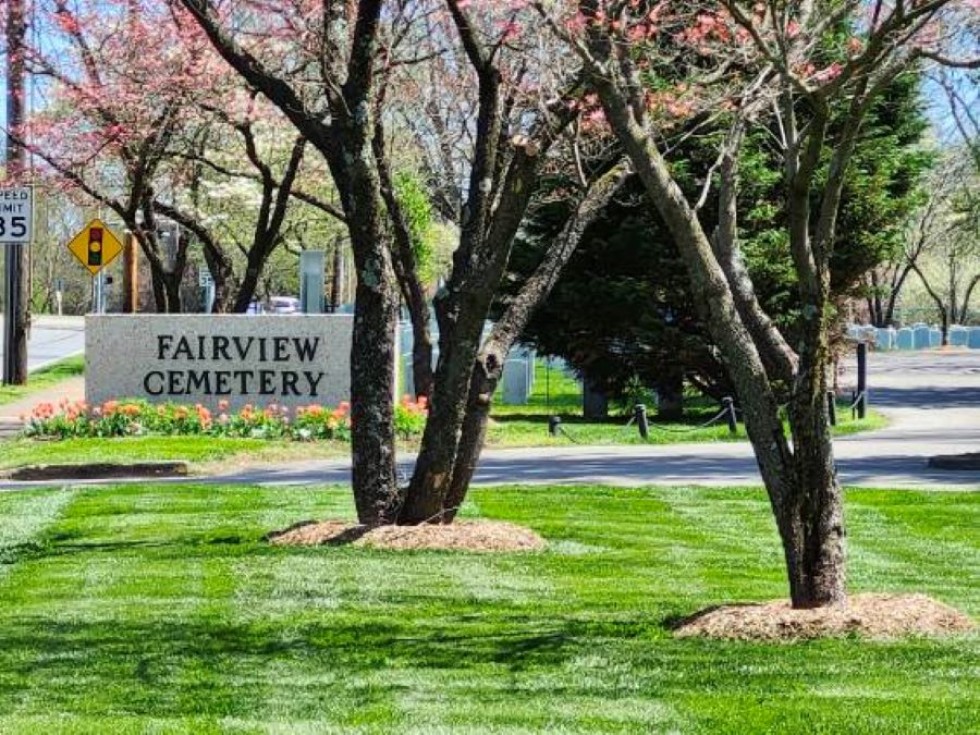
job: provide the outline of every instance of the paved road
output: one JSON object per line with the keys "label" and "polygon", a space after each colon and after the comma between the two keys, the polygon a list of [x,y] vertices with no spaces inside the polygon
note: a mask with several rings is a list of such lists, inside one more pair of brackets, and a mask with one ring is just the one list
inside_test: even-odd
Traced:
{"label": "paved road", "polygon": [[[926,465],[928,456],[980,451],[980,351],[959,353],[872,355],[870,385],[873,403],[889,417],[891,424],[881,431],[837,439],[835,448],[841,479],[845,485],[892,488],[926,487],[960,490],[980,490],[980,472],[930,470]],[[760,481],[752,451],[746,442],[660,446],[585,447],[548,448],[486,451],[474,480],[479,484],[522,483],[598,483],[631,486],[650,484],[753,485]],[[201,480],[210,483],[253,483],[282,486],[349,482],[349,460],[320,461],[276,466],[261,466]],[[411,456],[399,462],[403,472],[411,472]]]}
{"label": "paved road", "polygon": [[[881,431],[842,438],[834,443],[842,483],[848,485],[878,487],[915,487],[928,486],[956,489],[980,489],[980,472],[930,470],[926,465],[928,456],[980,451],[980,350],[975,352],[916,354],[876,354],[871,357],[869,383],[874,404],[889,417],[891,424]],[[483,456],[475,480],[479,484],[520,483],[597,483],[622,485],[667,484],[737,485],[761,482],[750,447],[745,443],[656,446],[581,447],[487,451]],[[211,480],[283,485],[350,481],[348,461],[320,461],[245,470]],[[399,463],[405,474],[411,471],[411,456]],[[844,374],[844,384],[854,378]]]}
{"label": "paved road", "polygon": [[[84,317],[62,317],[42,315],[34,317],[28,344],[28,370],[32,372],[66,357],[84,352]],[[3,348],[2,339],[0,339],[0,360],[2,360]]]}

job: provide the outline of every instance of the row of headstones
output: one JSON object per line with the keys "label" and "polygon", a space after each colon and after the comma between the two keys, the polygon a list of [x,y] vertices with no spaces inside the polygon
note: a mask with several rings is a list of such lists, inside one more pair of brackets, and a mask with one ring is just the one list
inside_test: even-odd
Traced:
{"label": "row of headstones", "polygon": [[[873,343],[878,350],[918,350],[940,347],[942,343],[942,331],[938,328],[923,324],[897,329],[893,327],[881,328],[870,326],[851,325],[847,331],[849,337]],[[949,328],[948,338],[950,346],[980,349],[980,327],[970,327],[954,325]]]}
{"label": "row of headstones", "polygon": [[[502,379],[503,390],[501,400],[502,404],[519,405],[527,404],[535,383],[535,350],[525,345],[517,345],[510,353],[505,361]],[[414,384],[412,366],[412,348],[413,342],[411,324],[402,324],[399,330],[399,341],[402,393],[414,395]],[[433,348],[432,361],[434,370],[439,357],[439,348],[437,344]],[[486,326],[485,333],[490,328]]]}

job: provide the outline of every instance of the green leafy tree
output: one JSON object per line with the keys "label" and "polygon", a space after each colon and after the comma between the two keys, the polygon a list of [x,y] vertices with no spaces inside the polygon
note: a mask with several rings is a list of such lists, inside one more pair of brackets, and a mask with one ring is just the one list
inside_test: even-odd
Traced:
{"label": "green leafy tree", "polygon": [[[646,205],[639,182],[633,180],[629,196],[615,199],[589,230],[548,300],[529,324],[526,335],[546,353],[561,356],[593,384],[621,398],[636,379],[657,390],[662,415],[673,418],[680,413],[680,386],[685,377],[701,390],[718,398],[735,390],[716,354],[712,341],[697,314],[684,264],[661,217]],[[866,294],[866,274],[900,250],[907,213],[920,199],[920,178],[932,159],[919,143],[927,125],[919,99],[917,74],[898,78],[877,102],[863,129],[846,182],[832,265],[832,292],[838,303],[851,296]],[[770,129],[751,135],[741,158],[744,175],[738,206],[743,213],[740,231],[746,262],[763,306],[790,335],[801,311],[794,267],[788,254],[782,176],[777,155],[772,151]],[[695,196],[712,166],[713,136],[693,138],[678,152],[677,178],[689,196]],[[553,234],[561,207],[557,205],[550,210],[542,209],[520,243],[514,265],[519,272],[531,266],[538,248]],[[717,224],[710,215],[718,209],[709,199],[703,215],[709,229]],[[832,131],[826,147],[823,176],[835,141]]]}

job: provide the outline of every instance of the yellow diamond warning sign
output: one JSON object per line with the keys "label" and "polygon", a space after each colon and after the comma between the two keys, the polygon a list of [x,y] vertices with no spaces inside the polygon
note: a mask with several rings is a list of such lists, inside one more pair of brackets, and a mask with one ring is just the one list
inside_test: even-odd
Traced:
{"label": "yellow diamond warning sign", "polygon": [[82,264],[94,275],[98,273],[121,253],[123,248],[122,243],[100,219],[94,219],[85,226],[68,244],[68,248]]}

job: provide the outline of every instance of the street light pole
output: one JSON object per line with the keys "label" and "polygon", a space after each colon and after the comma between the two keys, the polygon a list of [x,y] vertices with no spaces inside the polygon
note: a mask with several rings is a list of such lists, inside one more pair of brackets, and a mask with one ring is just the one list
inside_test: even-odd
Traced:
{"label": "street light pole", "polygon": [[[23,385],[27,379],[27,349],[29,273],[27,266],[27,244],[8,244],[4,246],[5,259],[3,384]],[[14,138],[22,130],[25,120],[25,105],[26,99],[24,51],[26,33],[25,0],[9,0],[6,33],[7,40],[6,155],[6,176],[16,181],[26,169],[25,150]]]}

